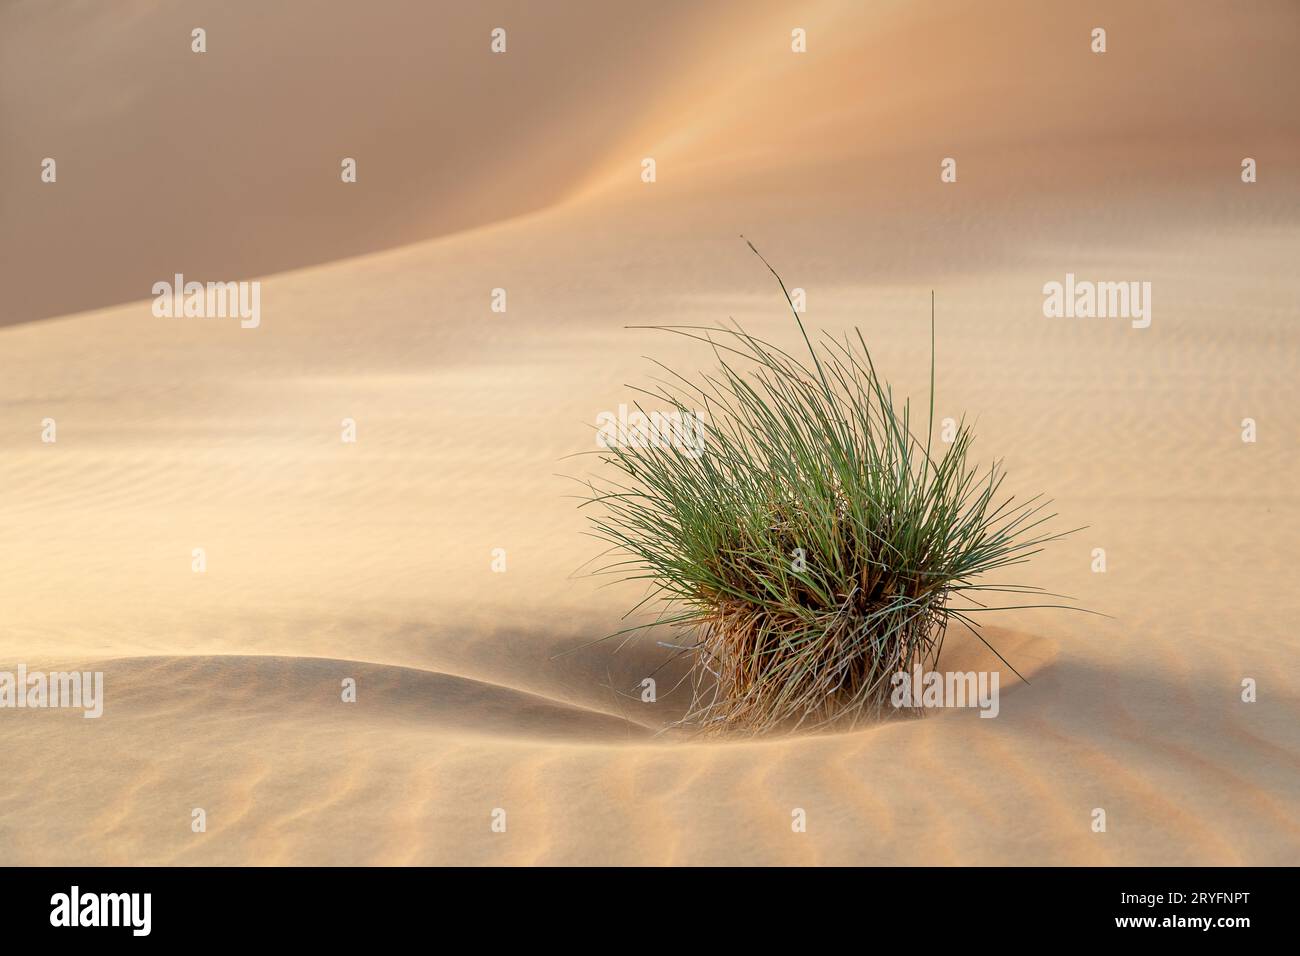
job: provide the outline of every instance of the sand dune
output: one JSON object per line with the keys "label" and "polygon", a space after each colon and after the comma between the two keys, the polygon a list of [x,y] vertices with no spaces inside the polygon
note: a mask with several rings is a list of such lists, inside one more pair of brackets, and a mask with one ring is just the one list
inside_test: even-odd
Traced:
{"label": "sand dune", "polygon": [[[1294,5],[1113,4],[1086,14],[1044,4],[818,4],[806,8],[809,54],[789,54],[789,14],[727,4],[612,31],[604,4],[521,24],[511,91],[473,85],[480,62],[450,39],[436,69],[398,36],[433,20],[487,42],[479,15],[401,4],[310,28],[317,41],[246,120],[293,177],[319,159],[330,187],[249,182],[246,192],[198,185],[229,154],[178,147],[153,195],[183,194],[196,218],[136,221],[133,196],[62,162],[57,207],[26,185],[5,196],[5,304],[0,329],[0,668],[103,670],[105,714],[0,710],[0,863],[1294,864],[1300,860],[1300,691],[1296,679],[1297,400],[1300,125],[1286,98],[1296,81]],[[690,370],[711,357],[673,336],[627,326],[739,321],[792,346],[796,335],[769,276],[736,236],[743,231],[807,295],[809,324],[837,332],[858,324],[896,388],[923,397],[929,375],[929,290],[937,294],[939,417],[978,416],[978,456],[1005,458],[1015,494],[1049,493],[1064,527],[1088,527],[1034,560],[1021,575],[1109,616],[1042,610],[989,614],[990,640],[1031,683],[1005,678],[997,720],[958,710],[846,734],[705,745],[658,734],[685,706],[679,694],[642,703],[638,684],[654,672],[665,689],[679,676],[655,641],[593,645],[643,593],[580,573],[597,550],[572,499],[598,413],[632,400],[657,359]],[[76,65],[88,77],[140,70],[142,86],[0,90],[26,135],[4,140],[5,179],[48,115],[116,182],[123,145],[178,97],[219,118],[242,110],[276,58],[262,49],[237,84],[228,64],[162,90],[144,82],[189,68],[188,52],[142,61],[139,48],[194,18],[146,3],[110,37],[51,8],[5,8],[5,70],[18,31],[67,31],[103,56]],[[315,89],[341,36],[363,47],[342,117],[383,131],[394,170],[345,209],[333,193],[339,137],[323,104],[294,113],[283,97]],[[147,283],[181,269],[208,277],[262,276],[262,324],[152,316]],[[1044,319],[1042,285],[1070,273],[1153,283],[1153,323]],[[455,95],[375,97],[392,79],[471,76]],[[944,667],[1000,667],[969,635],[950,635]],[[193,226],[225,208],[249,243]],[[1092,16],[1110,26],[1111,53],[1093,59],[1086,42]],[[487,102],[501,104],[511,144],[499,155]],[[259,20],[264,40],[295,23],[290,6]],[[958,157],[958,183],[939,184],[938,160]],[[242,19],[216,7],[200,11],[227,32]],[[1241,157],[1259,158],[1260,182],[1239,182]],[[638,179],[645,155],[659,161],[653,186]],[[509,290],[505,315],[488,308],[495,287]],[[1244,417],[1258,421],[1259,441],[1240,441]],[[357,679],[357,703],[339,699],[343,678]],[[1258,680],[1259,701],[1240,701],[1245,677]],[[356,420],[357,443],[340,442],[342,419]],[[44,418],[57,421],[57,443],[40,441]],[[1091,831],[1093,809],[1107,810],[1108,832]],[[807,833],[791,832],[793,809],[807,811]],[[207,832],[191,832],[192,809],[206,810]],[[438,147],[439,167],[405,155]]]}
{"label": "sand dune", "polygon": [[[729,11],[676,0],[641,9],[585,0],[567,0],[559,12],[522,0],[479,5],[391,0],[369,6],[286,2],[245,9],[207,0],[179,4],[125,0],[110,9],[87,5],[6,4],[0,11],[0,114],[19,134],[0,140],[0,177],[6,183],[0,233],[7,254],[0,263],[8,322],[59,315],[139,298],[159,276],[177,268],[205,278],[245,278],[463,230],[544,207],[567,195],[600,163],[616,135],[638,119],[625,104],[653,100],[657,86],[687,59],[692,35],[709,33]],[[60,165],[57,192],[40,181],[40,163],[50,156]],[[356,188],[342,188],[339,167],[344,156],[358,160]],[[507,26],[507,56],[489,54],[490,31]],[[191,52],[191,30],[206,29],[207,53]]]}

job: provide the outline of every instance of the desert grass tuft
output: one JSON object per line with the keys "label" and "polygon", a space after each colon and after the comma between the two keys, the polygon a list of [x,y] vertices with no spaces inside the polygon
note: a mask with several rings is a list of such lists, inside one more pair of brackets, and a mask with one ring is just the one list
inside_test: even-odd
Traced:
{"label": "desert grass tuft", "polygon": [[[685,635],[664,645],[689,658],[690,705],[682,724],[704,733],[758,734],[795,729],[848,728],[889,713],[892,675],[915,667],[933,668],[949,624],[960,623],[981,640],[976,613],[1002,609],[989,592],[1047,595],[1035,587],[983,584],[976,578],[1026,560],[1061,533],[1047,533],[1047,501],[1002,496],[1001,462],[981,471],[967,461],[973,435],[963,418],[951,443],[932,443],[934,396],[934,326],[931,314],[930,403],[923,440],[916,433],[909,401],[898,401],[877,372],[861,332],[813,343],[790,302],[807,353],[794,356],[739,327],[655,327],[696,339],[712,349],[718,368],[689,379],[661,366],[668,377],[646,394],[706,423],[705,452],[697,455],[677,445],[638,443],[614,445],[598,453],[615,477],[587,483],[595,535],[611,545],[603,572],[650,582],[647,602],[660,601],[655,620],[619,631],[619,636],[669,623]],[[777,271],[754,249],[787,295]]]}

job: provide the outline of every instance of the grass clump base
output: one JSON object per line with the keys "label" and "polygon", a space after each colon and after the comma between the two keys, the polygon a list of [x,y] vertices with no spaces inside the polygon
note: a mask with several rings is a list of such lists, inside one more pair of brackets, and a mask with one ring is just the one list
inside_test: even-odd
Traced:
{"label": "grass clump base", "polygon": [[598,453],[616,477],[589,485],[595,535],[613,546],[603,571],[651,583],[648,601],[661,600],[657,618],[618,634],[668,623],[686,635],[665,645],[689,658],[690,706],[681,724],[704,733],[759,734],[782,730],[848,728],[890,712],[891,678],[901,671],[935,666],[948,625],[959,622],[982,640],[975,614],[999,608],[986,593],[1046,594],[1037,588],[982,584],[977,577],[1024,561],[1057,535],[1041,532],[1047,502],[1003,497],[1000,462],[983,471],[967,463],[972,436],[964,418],[951,441],[932,445],[934,394],[933,311],[929,413],[923,438],[914,433],[909,401],[898,402],[877,372],[860,331],[814,345],[791,302],[805,349],[796,357],[738,327],[662,327],[711,346],[718,368],[690,379],[664,368],[668,378],[646,394],[706,423],[704,451],[659,443],[616,444]]}

